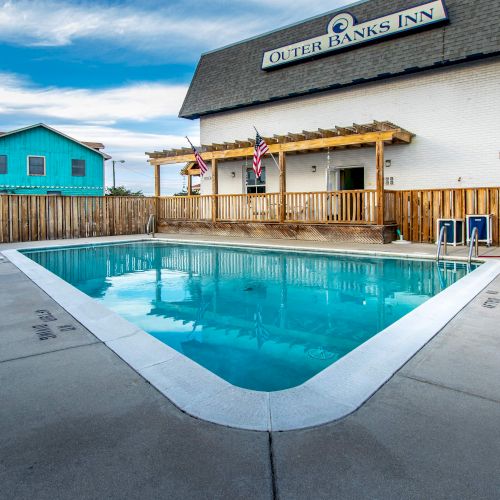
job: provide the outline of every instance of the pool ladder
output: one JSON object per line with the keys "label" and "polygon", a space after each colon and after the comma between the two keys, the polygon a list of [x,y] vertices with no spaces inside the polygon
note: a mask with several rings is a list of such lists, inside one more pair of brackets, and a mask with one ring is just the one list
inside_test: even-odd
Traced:
{"label": "pool ladder", "polygon": [[[478,228],[474,226],[471,236],[469,246],[468,258],[468,262],[470,265],[474,252],[474,257],[477,258],[478,256],[478,247],[479,243],[478,234]],[[442,226],[440,230],[437,253],[436,258],[439,263],[442,256],[441,253],[443,249],[445,257],[447,253],[447,230],[446,226]]]}
{"label": "pool ladder", "polygon": [[441,252],[444,248],[444,255],[448,254],[447,253],[447,227],[443,225],[440,230],[438,242],[438,245],[436,258],[437,262],[439,262],[441,258]]}
{"label": "pool ladder", "polygon": [[469,245],[468,262],[470,264],[472,260],[473,249],[474,249],[475,257],[476,259],[478,256],[478,248],[479,244],[478,233],[478,228],[474,226],[471,236]]}
{"label": "pool ladder", "polygon": [[154,214],[150,214],[146,227],[146,234],[151,235],[153,239],[155,236],[155,231],[154,233],[155,225],[155,216]]}

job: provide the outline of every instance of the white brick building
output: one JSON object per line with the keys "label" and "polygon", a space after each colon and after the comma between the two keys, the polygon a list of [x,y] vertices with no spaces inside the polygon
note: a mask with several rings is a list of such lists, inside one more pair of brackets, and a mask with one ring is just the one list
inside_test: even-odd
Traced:
{"label": "white brick building", "polygon": [[[392,121],[416,134],[411,144],[386,147],[385,157],[392,162],[385,172],[386,179],[392,180],[391,189],[470,187],[500,186],[500,60],[493,59],[430,71],[323,93],[201,117],[201,144],[221,143],[251,136],[253,123],[263,135],[295,133],[307,130],[326,129],[333,123],[340,124],[365,123],[382,119]],[[341,186],[328,184],[328,153],[290,155],[287,161],[287,191],[323,191]],[[359,188],[375,189],[375,161],[373,148],[354,150],[331,150],[330,155],[330,167],[332,171],[354,166],[364,168],[364,185]],[[245,193],[245,167],[251,167],[252,158],[248,158],[247,166],[243,161],[219,163],[219,194]],[[271,158],[264,160],[267,175],[266,192],[278,192],[278,170]],[[201,194],[211,194],[210,174],[201,183]],[[312,165],[316,166],[316,172],[312,172]]]}

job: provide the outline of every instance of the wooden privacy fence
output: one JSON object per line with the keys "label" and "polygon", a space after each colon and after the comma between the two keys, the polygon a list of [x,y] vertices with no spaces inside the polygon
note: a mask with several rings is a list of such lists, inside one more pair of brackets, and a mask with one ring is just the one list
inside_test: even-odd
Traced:
{"label": "wooden privacy fence", "polygon": [[157,198],[157,215],[158,219],[182,220],[212,220],[212,196],[196,196],[179,196],[161,197]]}
{"label": "wooden privacy fence", "polygon": [[[144,232],[150,214],[155,214],[157,218],[167,220],[295,223],[316,224],[375,224],[377,211],[375,190],[360,190],[354,191],[222,195],[147,198],[143,197],[70,197],[34,195],[0,195],[0,243],[115,235],[140,234]],[[434,242],[436,238],[436,222],[438,218],[464,218],[468,214],[493,214],[493,242],[498,245],[500,237],[500,188],[483,188],[397,191],[385,191],[384,217],[385,223],[396,223],[400,228],[405,239],[415,242]]]}
{"label": "wooden privacy fence", "polygon": [[384,223],[396,223],[396,210],[395,212],[396,204],[396,198],[397,194],[393,191],[384,191]]}
{"label": "wooden privacy fence", "polygon": [[450,218],[465,219],[466,215],[479,214],[493,214],[493,242],[496,246],[499,242],[500,230],[499,224],[500,196],[500,187],[493,188],[476,188],[402,191],[394,191],[395,199],[395,219],[405,239],[415,242],[435,242],[437,238],[436,229],[437,218]]}
{"label": "wooden privacy fence", "polygon": [[15,242],[117,235],[134,234],[144,233],[148,218],[151,213],[155,213],[155,199],[142,197],[68,197],[40,195],[0,195],[0,243]]}

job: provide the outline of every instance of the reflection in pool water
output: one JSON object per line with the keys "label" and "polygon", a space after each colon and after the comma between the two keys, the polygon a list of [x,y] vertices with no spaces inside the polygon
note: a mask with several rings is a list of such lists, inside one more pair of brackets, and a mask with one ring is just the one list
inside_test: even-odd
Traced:
{"label": "reflection in pool water", "polygon": [[289,388],[301,384],[466,274],[469,268],[463,264],[423,261],[299,253],[143,242],[124,244],[86,246],[23,252],[29,257],[165,343],[235,385],[250,389],[271,391]]}

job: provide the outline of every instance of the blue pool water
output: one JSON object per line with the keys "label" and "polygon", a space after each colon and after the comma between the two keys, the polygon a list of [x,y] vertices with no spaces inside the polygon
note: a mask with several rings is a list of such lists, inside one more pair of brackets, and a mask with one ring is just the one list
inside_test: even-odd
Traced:
{"label": "blue pool water", "polygon": [[263,391],[286,389],[301,384],[466,274],[467,265],[424,261],[283,252],[143,242],[136,243],[71,247],[23,252],[29,257],[155,337],[236,386]]}

